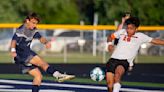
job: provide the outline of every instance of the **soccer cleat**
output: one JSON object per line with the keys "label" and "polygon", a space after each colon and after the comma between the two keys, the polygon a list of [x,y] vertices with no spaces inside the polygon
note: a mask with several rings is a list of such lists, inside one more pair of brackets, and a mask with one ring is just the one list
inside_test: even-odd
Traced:
{"label": "soccer cleat", "polygon": [[56,78],[58,82],[63,82],[67,80],[71,80],[71,79],[75,78],[75,75],[62,74],[61,74],[57,77]]}

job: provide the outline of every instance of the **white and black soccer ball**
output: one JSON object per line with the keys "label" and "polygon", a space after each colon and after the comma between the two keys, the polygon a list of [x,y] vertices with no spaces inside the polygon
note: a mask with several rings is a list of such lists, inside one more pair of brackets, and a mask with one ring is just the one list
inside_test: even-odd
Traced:
{"label": "white and black soccer ball", "polygon": [[100,82],[101,81],[105,78],[105,72],[99,67],[95,67],[92,71],[91,69],[90,76],[92,80]]}

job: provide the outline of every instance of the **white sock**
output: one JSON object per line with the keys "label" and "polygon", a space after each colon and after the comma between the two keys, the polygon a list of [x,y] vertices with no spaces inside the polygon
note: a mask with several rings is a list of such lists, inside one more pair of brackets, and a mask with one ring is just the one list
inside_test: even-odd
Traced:
{"label": "white sock", "polygon": [[114,83],[113,88],[113,92],[119,92],[120,88],[121,88],[121,84],[117,82],[118,83]]}
{"label": "white sock", "polygon": [[62,74],[58,71],[55,71],[53,74],[54,77],[58,77]]}

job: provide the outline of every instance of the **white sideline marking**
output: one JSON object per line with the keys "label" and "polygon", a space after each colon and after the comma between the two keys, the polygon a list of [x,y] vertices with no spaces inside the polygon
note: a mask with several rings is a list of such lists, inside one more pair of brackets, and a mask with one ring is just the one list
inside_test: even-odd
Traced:
{"label": "white sideline marking", "polygon": [[[18,90],[20,89],[14,90],[16,89],[0,89],[0,92],[31,92],[31,90],[24,89]],[[75,91],[63,90],[41,90],[38,92],[73,92]]]}
{"label": "white sideline marking", "polygon": [[[107,88],[106,87],[96,86],[88,85],[84,85],[70,84],[66,84],[52,83],[44,83],[44,81],[41,85],[49,86],[60,87],[67,87],[76,88],[80,88],[93,89],[103,90],[107,90]],[[23,84],[30,85],[33,83],[24,81],[12,80],[5,80],[1,79],[0,82],[14,84]]]}
{"label": "white sideline marking", "polygon": [[12,86],[4,85],[0,85],[0,88],[15,88]]}
{"label": "white sideline marking", "polygon": [[[107,90],[107,87],[98,86],[86,85],[71,84],[65,84],[51,83],[47,83],[43,82],[42,85],[48,86],[61,87],[66,87],[77,88],[92,89],[103,90]],[[121,91],[134,92],[164,92],[164,91],[154,90],[143,90],[139,89],[127,88],[121,88]],[[24,81],[16,80],[6,80],[0,79],[0,82],[4,83],[17,84],[23,84],[30,85],[33,83]],[[69,90],[65,91],[57,90],[55,92],[73,92],[71,91],[67,91]],[[46,92],[52,92],[52,91],[52,90],[47,91],[46,89]],[[5,90],[7,89],[0,89],[0,91]],[[29,90],[25,90],[25,92],[29,92]],[[20,92],[22,92],[22,89],[21,91],[17,90]],[[55,91],[53,89],[53,92]],[[43,91],[45,92],[45,90]]]}

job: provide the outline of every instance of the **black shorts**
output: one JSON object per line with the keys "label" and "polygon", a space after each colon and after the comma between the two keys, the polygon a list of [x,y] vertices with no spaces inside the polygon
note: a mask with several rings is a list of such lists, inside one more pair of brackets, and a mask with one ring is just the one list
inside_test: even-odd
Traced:
{"label": "black shorts", "polygon": [[129,64],[127,60],[125,59],[121,60],[112,58],[110,59],[109,59],[106,65],[106,72],[110,72],[115,73],[115,70],[117,66],[122,65],[124,67],[125,71],[127,71],[129,66]]}
{"label": "black shorts", "polygon": [[24,53],[20,54],[16,54],[18,55],[14,58],[15,63],[20,65],[20,67],[22,71],[22,73],[28,73],[28,71],[33,69],[38,67],[29,63],[29,62],[33,57],[37,55],[36,53],[30,50],[31,51]]}

